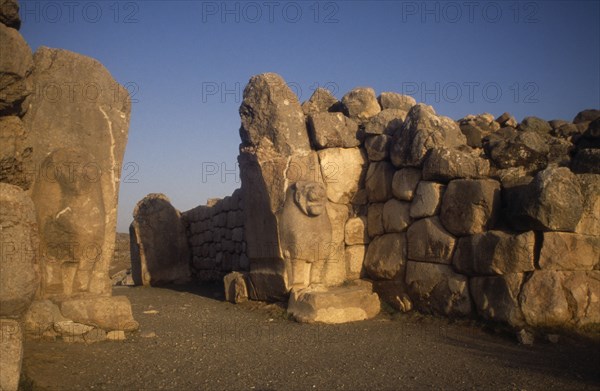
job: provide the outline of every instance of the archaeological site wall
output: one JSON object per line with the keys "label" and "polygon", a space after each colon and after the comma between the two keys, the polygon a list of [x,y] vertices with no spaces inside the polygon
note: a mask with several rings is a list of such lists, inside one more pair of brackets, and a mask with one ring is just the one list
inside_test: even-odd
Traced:
{"label": "archaeological site wall", "polygon": [[187,228],[187,236],[191,253],[190,263],[193,277],[199,281],[221,281],[225,275],[233,271],[249,271],[249,261],[245,254],[246,246],[244,238],[244,218],[243,203],[241,199],[241,192],[238,188],[233,194],[222,199],[212,199],[206,204],[182,213],[183,220]]}
{"label": "archaeological site wall", "polygon": [[[354,88],[339,101],[327,91],[320,89],[302,106],[278,74],[264,74],[253,77],[246,88],[240,111],[242,122],[239,160],[242,180],[241,197],[244,201],[244,229],[249,270],[244,265],[231,270],[241,271],[249,298],[259,300],[287,300],[289,312],[299,321],[343,322],[373,317],[379,310],[379,298],[401,312],[413,310],[447,316],[476,316],[517,327],[597,327],[600,319],[600,110],[584,110],[571,121],[548,121],[530,116],[519,123],[511,116],[471,115],[457,121],[436,114],[432,107],[416,103],[411,97],[385,92],[377,96],[371,88]],[[194,264],[216,265],[211,259],[210,228],[202,236],[192,228],[191,243],[202,251]],[[239,277],[226,279],[226,284],[239,284]],[[225,271],[220,265],[212,270]]]}

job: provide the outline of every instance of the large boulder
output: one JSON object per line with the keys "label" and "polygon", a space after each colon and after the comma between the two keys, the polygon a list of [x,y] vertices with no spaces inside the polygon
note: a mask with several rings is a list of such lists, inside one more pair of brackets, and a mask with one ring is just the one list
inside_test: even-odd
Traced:
{"label": "large boulder", "polygon": [[405,268],[407,252],[406,234],[402,233],[390,233],[378,237],[371,241],[368,247],[365,259],[365,268],[369,276],[375,280],[382,280],[403,279]]}
{"label": "large boulder", "polygon": [[342,97],[342,102],[345,113],[351,118],[358,120],[360,122],[364,122],[381,111],[381,108],[378,102],[374,91],[372,88],[364,87],[359,87],[352,90]]}
{"label": "large boulder", "polygon": [[460,238],[452,262],[458,272],[469,275],[492,275],[497,274],[501,275],[526,272],[535,270],[534,263],[535,233],[531,231],[520,234],[513,234],[501,231],[489,231],[482,233]]}
{"label": "large boulder", "polygon": [[428,154],[424,163],[423,170],[423,179],[427,181],[437,181],[445,183],[453,179],[460,178],[480,178],[488,176],[490,167],[488,161],[479,157],[471,151],[463,151],[456,149],[442,148],[433,148]]}
{"label": "large boulder", "polygon": [[281,76],[274,73],[266,73],[252,77],[246,87],[243,94],[243,101],[239,110],[242,123],[240,133],[242,144],[264,149],[272,150],[277,153],[286,155],[296,151],[310,151],[310,145],[308,140],[303,111],[297,97],[289,88]]}
{"label": "large boulder", "polygon": [[310,115],[308,119],[308,129],[311,140],[316,149],[331,148],[352,148],[360,145],[359,134],[359,128],[358,123],[338,112],[323,112]]}
{"label": "large boulder", "polygon": [[376,135],[367,137],[365,141],[365,147],[369,160],[373,162],[385,160],[389,157],[389,146],[391,141],[391,137],[385,134]]}
{"label": "large boulder", "polygon": [[390,109],[397,109],[404,110],[407,112],[416,104],[416,100],[411,96],[399,94],[394,92],[382,92],[378,98],[380,105],[383,110]]}
{"label": "large boulder", "polygon": [[446,264],[451,264],[455,244],[455,238],[444,229],[437,217],[433,217],[419,220],[410,226],[407,233],[408,245],[408,259],[412,260]]}
{"label": "large boulder", "polygon": [[578,178],[568,168],[560,167],[550,167],[537,174],[531,182],[521,184],[517,183],[506,188],[504,199],[507,219],[514,229],[521,230],[533,229],[537,230],[574,231],[582,215],[584,202]]}
{"label": "large boulder", "polygon": [[488,179],[481,180],[459,179],[450,182],[444,194],[442,204],[440,215],[440,219],[442,223],[449,232],[457,236],[463,236],[482,232],[492,227],[497,219],[497,214],[500,208],[500,184],[496,181]]}
{"label": "large boulder", "polygon": [[552,128],[548,122],[540,118],[532,116],[528,116],[530,117],[525,117],[518,127],[520,131],[526,132],[527,131],[534,131],[540,133],[546,133],[551,132]]}
{"label": "large boulder", "polygon": [[405,281],[408,288],[409,294],[415,306],[419,311],[448,316],[461,316],[468,315],[471,311],[471,300],[469,294],[468,280],[465,276],[455,273],[450,266],[439,264],[408,261],[406,267],[406,277]]}
{"label": "large boulder", "polygon": [[365,184],[369,202],[385,202],[393,197],[392,190],[392,181],[395,171],[392,165],[388,162],[383,161],[381,162],[375,162],[370,164],[366,175]]}
{"label": "large boulder", "polygon": [[479,315],[488,320],[506,323],[514,327],[519,327],[524,325],[524,321],[523,314],[519,305],[518,298],[524,278],[524,274],[508,274],[500,276],[490,276],[474,277],[470,279],[470,291],[476,308]]}
{"label": "large boulder", "polygon": [[403,232],[407,229],[411,222],[410,212],[411,204],[407,202],[400,201],[396,199],[391,199],[384,204],[383,215],[383,222],[385,233]]}
{"label": "large boulder", "polygon": [[576,271],[572,272],[550,271],[542,271],[538,270],[524,283],[520,296],[520,304],[525,319],[528,324],[535,327],[580,326],[600,322],[600,271]]}
{"label": "large boulder", "polygon": [[392,193],[397,198],[404,201],[410,201],[412,200],[420,180],[421,180],[421,170],[413,168],[406,168],[395,171],[392,182]]}
{"label": "large boulder", "polygon": [[132,252],[137,256],[131,258],[133,280],[137,285],[154,286],[171,283],[184,283],[190,279],[190,252],[184,223],[178,210],[174,208],[167,197],[162,194],[149,194],[137,203],[133,213],[133,222],[131,226],[131,235],[132,245],[137,247],[137,251]]}
{"label": "large boulder", "polygon": [[[42,167],[33,187],[32,195],[38,214],[41,242],[46,245],[75,238],[79,243],[98,249],[97,257],[83,259],[77,256],[75,262],[60,256],[62,263],[69,262],[64,273],[69,273],[76,269],[80,271],[74,290],[102,295],[111,293],[111,285],[108,273],[112,256],[114,252],[118,194],[122,161],[127,139],[131,105],[128,91],[116,82],[104,66],[94,59],[64,50],[40,47],[34,55],[35,68],[30,78],[38,91],[45,91],[63,85],[73,86],[72,92],[59,94],[49,100],[46,94],[33,94],[27,99],[28,111],[24,118],[25,126],[29,129],[28,140],[33,149],[32,160],[33,167]],[[58,279],[62,273],[45,265],[43,273],[52,275]],[[64,169],[52,170],[53,165]],[[64,287],[72,285],[56,282]],[[70,294],[63,290],[61,294]]]}
{"label": "large boulder", "polygon": [[23,335],[19,324],[16,320],[0,319],[0,383],[0,390],[5,391],[17,391],[19,387],[20,376],[23,356]]}
{"label": "large boulder", "polygon": [[313,115],[319,113],[330,112],[334,112],[341,111],[341,105],[339,101],[335,98],[329,90],[325,88],[319,87],[314,92],[309,99],[302,104],[302,109],[305,115],[308,116]]}
{"label": "large boulder", "polygon": [[447,186],[439,183],[427,181],[421,181],[418,185],[411,203],[410,212],[410,216],[415,219],[426,217],[433,216],[439,213],[443,195]]}
{"label": "large boulder", "polygon": [[402,126],[409,110],[393,109],[385,109],[380,112],[369,119],[364,125],[364,134],[367,136],[380,135],[393,136]]}
{"label": "large boulder", "polygon": [[364,184],[364,180],[367,170],[368,162],[364,153],[358,148],[327,148],[318,152],[321,173],[325,182],[327,195],[328,199],[332,202],[342,204],[348,204],[353,198],[357,192]]}
{"label": "large boulder", "polygon": [[422,165],[427,153],[431,148],[444,146],[451,148],[457,147],[466,143],[466,139],[455,122],[449,118],[437,115],[431,106],[420,104],[416,104],[410,111],[402,127],[394,136],[390,152],[392,163],[397,167],[402,167],[407,166],[418,167]]}
{"label": "large boulder", "polygon": [[0,117],[0,182],[13,184],[27,190],[30,186],[32,179],[32,171],[30,165],[31,147],[26,144],[27,135],[27,131],[21,119],[16,116],[7,116],[5,117]]}
{"label": "large boulder", "polygon": [[383,203],[375,203],[369,205],[367,211],[367,232],[369,237],[372,238],[383,234],[385,231],[383,223],[383,211],[385,204]]}
{"label": "large boulder", "polygon": [[22,189],[10,184],[0,183],[0,228],[2,236],[2,245],[0,257],[0,317],[18,317],[24,313],[31,303],[39,284],[37,257],[39,243],[37,226],[34,207],[32,200]]}
{"label": "large boulder", "polygon": [[24,112],[21,106],[26,97],[31,93],[31,85],[28,79],[33,69],[34,64],[31,49],[18,31],[5,25],[0,22],[0,52],[4,54],[0,58],[0,115],[20,115]]}
{"label": "large boulder", "polygon": [[330,324],[338,324],[369,319],[374,317],[380,312],[380,302],[377,294],[373,292],[371,283],[360,280],[346,286],[329,288],[321,287],[311,287],[300,290],[295,289],[291,292],[287,310],[297,322],[312,323],[316,322]]}
{"label": "large boulder", "polygon": [[539,259],[539,264],[542,269],[549,270],[585,270],[600,269],[600,237],[590,236],[564,232],[544,232],[542,244]]}
{"label": "large boulder", "polygon": [[529,171],[533,171],[545,168],[548,163],[548,155],[550,152],[550,147],[544,135],[534,131],[525,131],[521,132],[517,131],[513,128],[505,128],[484,138],[483,143],[484,148],[487,155],[496,167],[503,169],[514,167],[524,167]]}

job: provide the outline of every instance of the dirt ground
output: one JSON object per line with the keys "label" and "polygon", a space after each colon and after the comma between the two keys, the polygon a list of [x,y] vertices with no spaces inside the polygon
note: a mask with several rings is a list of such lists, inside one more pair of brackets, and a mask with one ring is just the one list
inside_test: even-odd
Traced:
{"label": "dirt ground", "polygon": [[557,344],[538,340],[534,346],[519,346],[515,339],[507,334],[486,332],[481,324],[466,321],[456,322],[426,316],[383,313],[373,320],[341,325],[316,325],[298,324],[288,319],[280,306],[253,302],[237,305],[224,302],[218,285],[202,287],[134,288],[116,287],[113,294],[129,296],[135,316],[142,327],[124,342],[102,342],[89,345],[36,341],[26,341],[22,386],[26,390],[423,390],[600,390],[600,345],[564,337]]}

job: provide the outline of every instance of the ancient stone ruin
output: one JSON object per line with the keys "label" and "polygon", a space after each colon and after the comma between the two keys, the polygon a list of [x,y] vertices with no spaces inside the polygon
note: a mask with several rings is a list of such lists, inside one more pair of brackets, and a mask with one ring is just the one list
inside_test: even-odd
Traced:
{"label": "ancient stone ruin", "polygon": [[0,390],[17,390],[21,364],[23,335],[39,338],[92,342],[118,337],[124,332],[137,329],[138,323],[133,319],[129,300],[125,297],[113,297],[108,270],[114,249],[120,171],[128,134],[130,107],[129,95],[96,60],[64,50],[41,47],[33,54],[18,30],[20,26],[17,1],[1,1],[0,17],[0,125],[2,143],[0,153],[0,213],[1,217],[0,296],[1,339],[0,344]]}
{"label": "ancient stone ruin", "polygon": [[226,298],[234,303],[248,300],[287,301],[289,313],[300,322],[338,323],[373,318],[380,310],[380,299],[399,311],[417,311],[451,317],[479,316],[488,320],[507,324],[515,328],[596,328],[600,322],[600,110],[584,110],[571,122],[527,117],[520,123],[506,113],[496,119],[488,114],[469,116],[457,121],[436,114],[433,108],[396,93],[384,92],[377,97],[372,88],[354,88],[339,101],[326,90],[319,89],[302,105],[279,75],[268,73],[253,77],[248,83],[240,109],[241,123],[239,160],[242,186],[230,197],[181,213],[181,222],[187,229],[192,277],[200,281],[223,279]]}
{"label": "ancient stone ruin", "polygon": [[[249,300],[286,302],[288,313],[299,322],[343,323],[374,318],[383,302],[400,312],[416,311],[450,317],[479,317],[520,330],[542,328],[598,330],[600,323],[600,110],[583,110],[571,122],[527,117],[520,124],[508,112],[495,119],[490,114],[471,115],[456,121],[437,114],[433,108],[396,93],[357,87],[339,100],[322,88],[302,104],[279,75],[268,73],[252,77],[245,89],[241,110],[239,161],[242,186],[231,195],[180,213],[163,194],[150,194],[137,204],[130,229],[133,283],[148,286],[190,282],[223,281],[226,300],[238,303]],[[0,260],[0,389],[17,390],[24,336],[82,343],[124,338],[124,333],[138,329],[127,297],[112,297],[109,269],[114,250],[119,178],[129,125],[130,101],[127,93],[96,60],[63,50],[41,47],[34,55],[19,33],[18,4],[13,0],[0,2],[0,52],[12,54],[0,56],[0,205],[2,248]],[[57,95],[56,86],[76,86],[74,90]]]}

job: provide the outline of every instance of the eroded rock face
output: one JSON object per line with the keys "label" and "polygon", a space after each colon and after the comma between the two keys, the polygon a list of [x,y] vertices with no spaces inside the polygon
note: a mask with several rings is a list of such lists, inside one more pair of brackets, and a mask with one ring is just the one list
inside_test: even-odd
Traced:
{"label": "eroded rock face", "polygon": [[29,188],[32,180],[33,174],[30,170],[31,147],[26,144],[27,131],[21,119],[16,116],[7,116],[5,117],[0,117],[0,182],[9,183],[20,187],[26,190]]}
{"label": "eroded rock face", "polygon": [[279,75],[272,73],[265,73],[251,78],[243,93],[244,98],[240,110],[241,123],[240,134],[243,144],[268,150],[272,150],[276,153],[287,155],[297,151],[310,151],[303,111],[296,96],[289,88],[285,82]]}
{"label": "eroded rock face", "polygon": [[471,300],[469,294],[468,280],[465,276],[455,273],[450,266],[439,264],[408,261],[406,267],[406,277],[405,281],[408,288],[409,295],[418,309],[426,313],[431,313],[449,316],[461,316],[468,315],[471,311]]}
{"label": "eroded rock face", "polygon": [[360,123],[379,113],[381,109],[374,92],[372,88],[359,87],[354,89],[346,94],[342,99],[342,103],[346,114],[351,118],[356,118]]}
{"label": "eroded rock face", "polygon": [[318,113],[331,112],[336,112],[341,110],[340,102],[333,96],[329,90],[321,87],[318,87],[314,92],[310,98],[301,105],[302,109],[305,115],[308,116],[313,115]]}
{"label": "eroded rock face", "polygon": [[377,162],[370,164],[366,176],[365,182],[368,198],[370,202],[384,202],[392,198],[392,179],[395,171],[392,165],[388,162]]}
{"label": "eroded rock face", "polygon": [[552,270],[585,270],[600,269],[600,237],[589,236],[563,232],[543,232],[543,243],[540,254],[539,262],[541,269]]}
{"label": "eroded rock face", "polygon": [[0,50],[3,54],[0,58],[0,115],[20,115],[24,113],[21,104],[24,100],[31,92],[32,84],[27,80],[33,69],[33,61],[31,49],[17,30],[0,23]]}
{"label": "eroded rock face", "polygon": [[583,210],[582,215],[575,229],[575,232],[586,235],[591,235],[600,237],[600,175],[594,174],[581,174],[577,176],[581,186],[581,193],[583,197]]}
{"label": "eroded rock face", "polygon": [[455,122],[449,118],[437,115],[431,106],[420,104],[416,104],[410,111],[402,128],[395,134],[390,151],[392,163],[397,167],[417,167],[421,166],[429,149],[443,146],[451,148],[466,144],[466,139]]}
{"label": "eroded rock face", "polygon": [[460,178],[482,178],[488,176],[490,167],[488,161],[479,157],[472,152],[467,152],[456,149],[438,148],[434,148],[429,153],[425,161],[423,168],[423,179],[429,181],[437,181],[445,183],[453,179]]}
{"label": "eroded rock face", "polygon": [[0,259],[0,317],[19,317],[26,311],[32,301],[39,284],[38,267],[38,248],[39,244],[37,224],[33,202],[23,190],[10,184],[0,183],[0,225],[2,237],[2,249]]}
{"label": "eroded rock face", "polygon": [[529,184],[515,186],[507,191],[503,201],[508,205],[507,212],[509,222],[515,229],[522,230],[535,229],[539,230],[574,231],[582,216],[584,200],[581,193],[580,184],[576,175],[567,168],[561,167],[551,167],[539,172]]}
{"label": "eroded rock face", "polygon": [[476,309],[480,315],[486,319],[494,321],[503,322],[515,327],[519,327],[524,325],[524,317],[519,305],[518,297],[524,278],[524,274],[507,274],[502,276],[474,277],[470,279],[470,289]]}
{"label": "eroded rock face", "polygon": [[399,109],[404,110],[408,112],[415,104],[416,106],[416,101],[413,97],[392,92],[382,92],[378,98],[378,100],[383,110],[388,109]]}
{"label": "eroded rock face", "polygon": [[[73,89],[72,94],[61,94],[54,99],[48,99],[44,93],[33,94],[27,100],[28,110],[23,120],[28,131],[28,142],[32,147],[32,165],[43,168],[37,172],[32,194],[38,215],[42,247],[75,238],[81,246],[89,246],[86,255],[77,257],[50,255],[62,262],[69,262],[63,273],[48,263],[42,266],[44,281],[42,295],[59,294],[70,295],[69,289],[101,295],[109,294],[111,287],[108,271],[114,250],[118,188],[123,154],[126,145],[131,103],[127,90],[116,83],[107,70],[95,60],[69,51],[40,47],[34,55],[34,70],[31,77],[37,91],[44,91],[52,86],[74,85],[79,87]],[[51,166],[57,163],[61,164],[54,171]],[[100,248],[95,257],[92,248]]]}
{"label": "eroded rock face", "polygon": [[459,239],[456,252],[453,259],[453,264],[458,272],[469,275],[485,275],[522,273],[534,270],[534,257],[535,235],[532,231],[520,234],[513,234],[501,231],[487,231],[487,232],[465,237]]}
{"label": "eroded rock face", "polygon": [[368,248],[365,260],[365,268],[368,274],[372,279],[376,280],[389,279],[387,280],[398,279],[402,279],[404,275],[407,251],[406,246],[406,234],[402,233],[392,233],[380,236],[372,240]]}
{"label": "eroded rock face", "polygon": [[336,113],[324,112],[311,115],[308,120],[308,129],[311,140],[316,149],[331,148],[352,148],[360,145],[358,123],[338,112]]}
{"label": "eroded rock face", "polygon": [[408,246],[408,258],[412,260],[429,262],[447,264],[451,263],[453,253],[455,245],[455,238],[445,230],[437,217],[433,217],[420,220],[411,225],[407,232]]}
{"label": "eroded rock face", "polygon": [[497,218],[497,214],[500,208],[500,184],[496,181],[487,179],[481,180],[474,180],[454,180],[450,182],[444,194],[440,215],[440,219],[446,229],[451,233],[457,236],[462,236],[481,232],[492,227]]}
{"label": "eroded rock face", "polygon": [[131,258],[132,266],[132,276],[136,285],[155,286],[171,283],[184,283],[190,279],[190,251],[186,236],[184,224],[180,212],[172,206],[169,199],[164,194],[149,194],[140,201],[136,206],[133,213],[132,234],[132,245],[137,246],[136,256]]}
{"label": "eroded rock face", "polygon": [[533,273],[523,286],[520,297],[520,305],[526,321],[530,326],[541,327],[563,326],[569,324],[582,325],[600,322],[600,271],[576,271],[572,272],[550,271],[542,271],[538,270]]}

